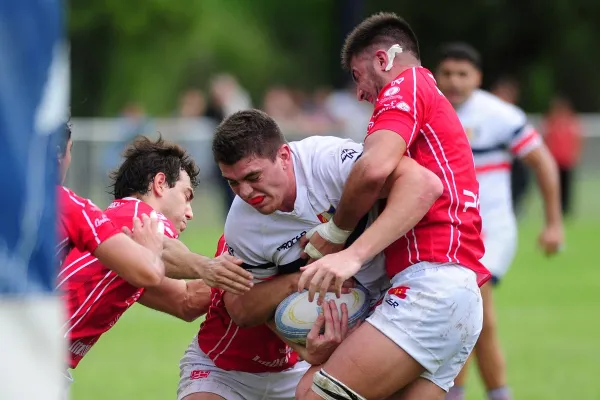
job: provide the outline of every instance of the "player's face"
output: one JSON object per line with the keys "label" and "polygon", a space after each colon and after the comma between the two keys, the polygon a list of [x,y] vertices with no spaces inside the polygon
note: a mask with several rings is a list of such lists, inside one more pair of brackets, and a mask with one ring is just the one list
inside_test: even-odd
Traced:
{"label": "player's face", "polygon": [[455,108],[463,104],[469,98],[473,91],[479,87],[481,83],[481,72],[470,62],[466,60],[446,59],[439,64],[436,73],[436,79],[439,87],[446,97]]}
{"label": "player's face", "polygon": [[171,189],[165,181],[160,199],[159,211],[165,215],[175,226],[179,232],[183,232],[187,226],[187,222],[193,218],[193,213],[191,204],[194,194],[189,175],[185,171],[181,171],[179,179]]}
{"label": "player's face", "polygon": [[381,71],[383,62],[381,58],[376,56],[371,57],[363,53],[362,55],[354,56],[351,61],[351,71],[352,77],[356,84],[356,96],[359,101],[367,101],[372,104],[375,105],[379,93],[387,83],[384,73]]}
{"label": "player's face", "polygon": [[288,145],[283,145],[278,151],[275,160],[251,156],[245,158],[232,165],[219,164],[223,176],[227,181],[235,194],[262,214],[270,214],[278,210],[285,211],[293,211],[295,196],[295,181],[293,177],[293,172],[290,149]]}
{"label": "player's face", "polygon": [[71,162],[71,152],[73,143],[71,139],[69,139],[66,146],[65,153],[62,157],[59,157],[59,174],[60,184],[63,185]]}

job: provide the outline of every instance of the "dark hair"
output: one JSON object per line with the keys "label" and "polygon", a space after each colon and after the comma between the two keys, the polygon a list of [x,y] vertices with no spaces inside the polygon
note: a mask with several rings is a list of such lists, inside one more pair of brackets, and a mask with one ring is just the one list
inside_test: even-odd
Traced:
{"label": "dark hair", "polygon": [[119,199],[136,194],[142,195],[147,193],[154,178],[159,172],[165,173],[168,186],[173,188],[179,179],[181,171],[185,171],[189,175],[192,187],[196,187],[198,183],[197,177],[199,173],[199,169],[195,162],[183,147],[166,141],[159,137],[155,142],[144,136],[138,136],[128,145],[123,153],[125,159],[118,169],[109,174],[112,181],[112,193],[115,199]]}
{"label": "dark hair", "polygon": [[286,141],[275,121],[263,111],[253,109],[236,112],[228,117],[218,125],[213,140],[212,149],[215,162],[232,165],[249,156],[253,156],[275,160],[278,150]]}
{"label": "dark hair", "polygon": [[417,38],[414,32],[406,21],[402,18],[393,13],[380,12],[369,17],[355,27],[351,33],[347,36],[341,52],[341,56],[342,66],[346,69],[350,70],[350,63],[353,56],[357,55],[373,45],[383,45],[390,46],[397,44],[401,46],[403,50],[411,53],[418,59],[420,59],[420,55]]}
{"label": "dark hair", "polygon": [[474,65],[477,69],[482,70],[482,65],[481,56],[477,50],[469,44],[461,42],[456,42],[452,43],[449,43],[443,46],[441,50],[438,65],[442,62],[448,59],[451,59],[463,61],[467,61]]}
{"label": "dark hair", "polygon": [[70,124],[70,120],[66,122],[63,131],[59,133],[57,148],[57,156],[61,158],[65,156],[67,149],[68,144],[71,139],[72,133]]}

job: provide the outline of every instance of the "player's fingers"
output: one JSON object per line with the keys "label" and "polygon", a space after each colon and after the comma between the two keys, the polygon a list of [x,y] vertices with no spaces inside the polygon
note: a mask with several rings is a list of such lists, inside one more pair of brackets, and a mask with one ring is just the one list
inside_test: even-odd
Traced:
{"label": "player's fingers", "polygon": [[331,285],[332,279],[331,273],[325,273],[319,289],[319,300],[322,301],[322,299],[325,299],[325,296],[327,292],[328,292]]}
{"label": "player's fingers", "polygon": [[299,241],[299,245],[303,250],[309,241],[309,238],[306,237],[306,235],[302,237],[301,237]]}
{"label": "player's fingers", "polygon": [[342,340],[347,336],[348,332],[348,311],[347,304],[342,302],[341,307],[341,319],[340,324],[341,332],[341,338]]}
{"label": "player's fingers", "polygon": [[338,343],[340,343],[342,338],[341,333],[341,327],[340,320],[341,320],[337,306],[336,302],[333,300],[329,301],[329,306],[332,317],[332,322],[334,331],[333,334],[333,340]]}
{"label": "player's fingers", "polygon": [[325,323],[325,316],[322,314],[320,314],[311,328],[308,335],[307,334],[307,339],[314,339],[318,337]]}
{"label": "player's fingers", "polygon": [[226,291],[235,295],[242,295],[250,289],[244,286],[234,282],[226,284],[222,284],[219,288],[219,285],[217,285],[218,288]]}
{"label": "player's fingers", "polygon": [[[344,282],[343,278],[339,276],[337,276],[336,275],[334,284],[335,286],[335,290],[337,298],[340,298],[342,293],[342,289]],[[348,291],[349,293],[349,288],[346,288]]]}
{"label": "player's fingers", "polygon": [[352,278],[351,278],[344,281],[343,280],[342,287],[347,288],[355,288],[356,286],[356,281]]}
{"label": "player's fingers", "polygon": [[333,319],[333,315],[330,307],[329,302],[325,302],[322,307],[324,316],[325,318],[325,336],[327,340],[334,340],[335,330]]}
{"label": "player's fingers", "polygon": [[130,237],[132,236],[132,232],[127,226],[123,226],[122,228],[122,232],[128,236]]}
{"label": "player's fingers", "polygon": [[[141,218],[142,228],[146,229],[150,229],[151,228],[151,224],[150,217],[146,214],[142,214]],[[149,230],[152,232],[155,230]]]}
{"label": "player's fingers", "polygon": [[241,277],[235,273],[229,270],[223,269],[215,278],[218,284],[225,286],[234,287],[238,290],[245,291],[249,290],[254,284],[250,281]]}
{"label": "player's fingers", "polygon": [[314,301],[314,297],[316,292],[320,289],[320,285],[323,278],[324,272],[323,270],[316,270],[316,272],[312,278],[310,282],[308,287],[309,293],[309,300],[310,302]]}
{"label": "player's fingers", "polygon": [[298,292],[302,292],[306,287],[308,282],[312,279],[316,271],[314,268],[310,267],[303,267],[299,269],[302,271],[302,272],[298,282]]}
{"label": "player's fingers", "polygon": [[242,283],[253,279],[253,275],[248,271],[236,264],[226,259],[224,263],[223,264],[225,268],[231,272],[236,275],[237,281]]}
{"label": "player's fingers", "polygon": [[133,219],[133,228],[132,230],[133,232],[141,230],[142,226],[142,221],[136,216],[134,216]]}

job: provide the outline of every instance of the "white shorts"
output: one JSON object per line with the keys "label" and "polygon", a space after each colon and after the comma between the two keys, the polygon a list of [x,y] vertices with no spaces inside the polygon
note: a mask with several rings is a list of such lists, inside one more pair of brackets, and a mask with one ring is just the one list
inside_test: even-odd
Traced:
{"label": "white shorts", "polygon": [[284,400],[294,400],[296,388],[303,376],[311,366],[304,361],[298,362],[294,367],[284,371],[278,372],[253,373],[234,371],[227,371],[215,366],[211,359],[198,347],[197,338],[194,338],[180,362],[180,380],[178,390],[178,400],[181,400],[194,393],[212,393],[220,396],[228,400],[259,400],[263,399]]}
{"label": "white shorts", "polygon": [[462,368],[475,345],[481,331],[483,320],[482,298],[476,280],[476,275],[473,271],[455,264],[435,264],[427,262],[421,262],[410,267],[393,277],[392,286],[381,303],[367,321],[393,341],[424,367],[426,371],[422,376],[447,392],[453,385],[453,381]]}
{"label": "white shorts", "polygon": [[515,230],[509,228],[503,229],[497,229],[484,231],[482,235],[484,240],[485,250],[484,256],[482,257],[481,262],[491,273],[493,277],[493,281],[496,282],[504,277],[514,259],[517,245],[517,234]]}

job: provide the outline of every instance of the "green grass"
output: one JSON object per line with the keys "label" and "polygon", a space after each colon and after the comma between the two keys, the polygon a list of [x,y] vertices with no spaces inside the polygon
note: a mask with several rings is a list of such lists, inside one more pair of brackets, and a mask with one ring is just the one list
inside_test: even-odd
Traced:
{"label": "green grass", "polygon": [[[598,262],[600,231],[600,222],[595,218],[580,219],[567,225],[567,246],[565,251],[555,258],[547,259],[537,250],[536,243],[539,226],[537,219],[527,218],[521,223],[519,253],[508,275],[496,292],[500,334],[508,364],[508,378],[516,399],[537,400],[571,399],[584,400],[600,400],[600,302],[597,297],[600,290],[600,266]],[[115,327],[101,338],[73,374],[72,399],[77,400],[124,399],[175,399],[179,373],[178,361],[197,330],[199,322],[188,324],[136,305],[123,316]],[[217,228],[186,232],[183,238],[194,250],[206,254],[213,253],[221,230]],[[474,368],[470,375],[468,399],[473,400],[486,398]]]}

